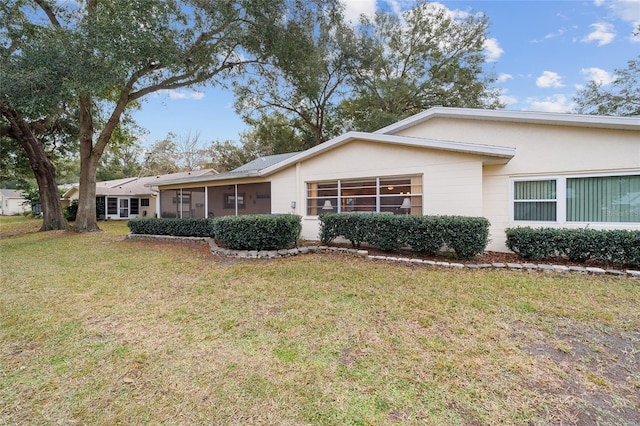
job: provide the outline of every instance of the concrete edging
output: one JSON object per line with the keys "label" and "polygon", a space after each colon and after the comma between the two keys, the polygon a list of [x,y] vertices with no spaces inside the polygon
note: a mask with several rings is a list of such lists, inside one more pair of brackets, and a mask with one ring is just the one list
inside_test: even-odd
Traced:
{"label": "concrete edging", "polygon": [[127,239],[140,240],[162,240],[180,242],[204,242],[208,244],[211,252],[220,256],[243,259],[270,259],[314,253],[325,254],[342,254],[366,259],[392,262],[423,266],[432,266],[457,269],[470,269],[474,270],[487,269],[499,269],[542,272],[543,273],[605,275],[623,277],[640,278],[640,271],[634,270],[628,270],[605,269],[593,267],[570,266],[527,263],[495,263],[491,264],[463,263],[427,260],[412,258],[388,256],[371,256],[367,250],[340,247],[320,246],[304,246],[291,249],[258,251],[254,250],[233,250],[220,247],[216,244],[214,239],[207,237],[182,237],[158,235],[134,234],[127,234]]}

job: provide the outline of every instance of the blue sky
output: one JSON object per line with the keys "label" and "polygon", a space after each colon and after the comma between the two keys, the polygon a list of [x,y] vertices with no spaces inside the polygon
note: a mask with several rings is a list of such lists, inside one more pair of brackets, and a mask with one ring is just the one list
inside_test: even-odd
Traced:
{"label": "blue sky", "polygon": [[[591,79],[608,84],[614,79],[614,69],[626,67],[627,61],[640,55],[640,37],[633,37],[633,31],[640,23],[640,0],[570,0],[564,1],[476,0],[442,0],[438,2],[456,16],[481,12],[488,16],[490,24],[489,39],[485,47],[489,61],[485,66],[499,77],[498,87],[502,90],[502,97],[509,110],[568,112],[572,110],[574,94]],[[139,125],[148,130],[141,142],[148,145],[172,132],[180,138],[199,133],[201,144],[207,144],[213,140],[239,140],[239,134],[247,128],[233,110],[233,96],[232,91],[214,87],[202,87],[150,95],[134,115]],[[372,15],[377,7],[399,12],[409,8],[416,3],[410,0],[343,0],[346,6],[346,16],[354,22],[361,13]]]}

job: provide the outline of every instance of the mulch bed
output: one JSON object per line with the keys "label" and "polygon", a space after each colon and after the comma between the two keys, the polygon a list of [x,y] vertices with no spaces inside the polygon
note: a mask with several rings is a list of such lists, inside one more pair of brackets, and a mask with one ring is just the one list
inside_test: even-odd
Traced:
{"label": "mulch bed", "polygon": [[[622,270],[629,269],[623,265],[615,264],[594,260],[589,260],[583,263],[574,262],[565,257],[549,257],[542,260],[524,259],[514,253],[507,253],[491,251],[486,251],[483,255],[465,260],[456,259],[453,253],[443,253],[437,256],[432,256],[410,250],[400,250],[391,252],[383,251],[375,247],[362,244],[361,248],[368,251],[370,255],[379,256],[389,256],[413,258],[428,260],[439,261],[483,264],[502,263],[530,263],[556,265],[590,267],[596,267],[604,269],[618,269]],[[351,248],[351,243],[336,243],[332,242],[329,246]],[[308,242],[311,244],[319,244],[316,242]]]}

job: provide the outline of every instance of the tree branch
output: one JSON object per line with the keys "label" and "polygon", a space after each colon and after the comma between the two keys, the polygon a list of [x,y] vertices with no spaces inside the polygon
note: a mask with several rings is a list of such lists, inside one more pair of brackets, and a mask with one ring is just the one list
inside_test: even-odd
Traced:
{"label": "tree branch", "polygon": [[35,0],[35,1],[40,7],[47,16],[52,25],[53,25],[58,28],[61,28],[61,25],[56,16],[53,10],[47,1],[41,0]]}

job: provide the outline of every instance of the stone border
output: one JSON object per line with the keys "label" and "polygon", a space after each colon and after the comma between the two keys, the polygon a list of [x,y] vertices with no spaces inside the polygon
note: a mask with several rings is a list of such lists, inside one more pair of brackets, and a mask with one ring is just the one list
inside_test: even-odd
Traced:
{"label": "stone border", "polygon": [[640,270],[627,270],[605,269],[593,267],[570,266],[527,263],[461,263],[441,261],[436,261],[402,257],[369,255],[367,250],[338,247],[322,246],[306,246],[289,249],[256,251],[258,250],[235,250],[219,247],[211,237],[183,237],[156,235],[134,234],[127,234],[127,239],[140,240],[160,240],[180,242],[203,242],[208,244],[211,252],[219,256],[243,259],[270,259],[314,253],[327,254],[342,254],[372,260],[377,260],[415,265],[445,267],[457,269],[470,269],[474,270],[485,269],[498,269],[528,271],[536,271],[546,273],[570,273],[640,278]]}

